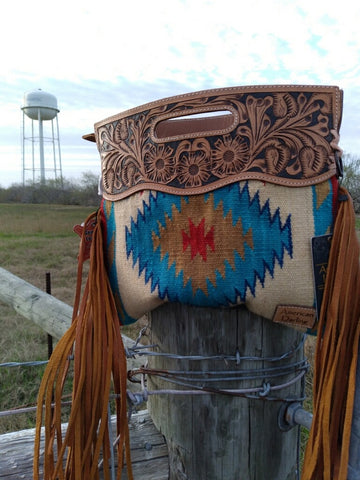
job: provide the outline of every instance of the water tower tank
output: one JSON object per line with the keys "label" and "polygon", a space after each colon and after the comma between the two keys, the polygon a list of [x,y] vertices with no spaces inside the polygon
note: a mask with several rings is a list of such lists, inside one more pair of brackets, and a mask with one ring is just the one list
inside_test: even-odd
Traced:
{"label": "water tower tank", "polygon": [[51,94],[40,89],[24,94],[24,105],[22,109],[26,115],[30,118],[34,120],[50,120],[54,119],[59,111],[56,97]]}

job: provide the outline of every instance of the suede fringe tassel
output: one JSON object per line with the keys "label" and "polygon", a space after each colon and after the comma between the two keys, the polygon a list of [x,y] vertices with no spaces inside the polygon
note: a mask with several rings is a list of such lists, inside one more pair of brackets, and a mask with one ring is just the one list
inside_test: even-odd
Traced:
{"label": "suede fringe tassel", "polygon": [[[103,240],[100,213],[94,213],[88,217],[82,230],[76,292],[72,325],[58,343],[51,357],[43,377],[38,396],[38,401],[34,459],[34,480],[39,480],[40,437],[44,414],[45,444],[43,478],[47,480],[92,480],[99,479],[99,464],[100,453],[103,459],[102,474],[105,480],[110,479],[109,462],[111,449],[108,426],[108,402],[111,388],[116,395],[117,423],[117,433],[119,440],[117,445],[118,467],[117,479],[120,479],[125,454],[128,478],[132,480],[132,476],[126,406],[126,358],[120,330],[120,324],[107,275],[103,254]],[[62,412],[61,402],[65,381],[71,368],[73,372],[73,384],[72,405],[66,433],[63,439],[61,430]],[[90,262],[88,278],[81,298],[83,262],[90,256]]]}
{"label": "suede fringe tassel", "polygon": [[305,455],[302,480],[346,480],[347,476],[352,418],[355,390],[357,358],[359,345],[360,317],[360,287],[359,244],[355,229],[355,216],[352,201],[347,191],[341,187],[339,194],[339,208],[335,223],[329,260],[323,301],[318,328],[318,337],[315,358],[315,367],[313,389],[313,420]]}

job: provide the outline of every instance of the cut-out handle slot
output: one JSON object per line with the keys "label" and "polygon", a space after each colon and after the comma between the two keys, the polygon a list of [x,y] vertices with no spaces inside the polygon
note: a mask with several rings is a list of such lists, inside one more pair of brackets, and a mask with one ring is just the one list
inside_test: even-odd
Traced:
{"label": "cut-out handle slot", "polygon": [[238,125],[238,114],[232,107],[226,106],[218,106],[216,107],[208,107],[205,112],[204,109],[183,110],[178,112],[164,115],[160,115],[154,124],[151,132],[152,138],[155,142],[160,142],[177,140],[182,139],[225,134],[233,130]]}

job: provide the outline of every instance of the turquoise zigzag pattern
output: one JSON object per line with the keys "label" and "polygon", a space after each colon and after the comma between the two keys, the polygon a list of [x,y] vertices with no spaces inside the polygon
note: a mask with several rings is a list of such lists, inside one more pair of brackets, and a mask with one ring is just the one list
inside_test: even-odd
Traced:
{"label": "turquoise zigzag pattern", "polygon": [[[126,246],[128,258],[132,255],[134,269],[138,262],[139,276],[144,272],[145,282],[151,282],[151,291],[158,289],[159,297],[170,301],[186,303],[201,306],[224,306],[237,303],[239,299],[244,303],[248,294],[255,296],[257,285],[264,286],[267,275],[274,276],[275,265],[283,266],[285,253],[292,257],[293,252],[290,214],[282,224],[280,208],[271,214],[269,200],[261,206],[258,192],[251,198],[247,182],[242,184],[235,183],[204,195],[204,202],[208,201],[210,195],[213,195],[215,208],[222,202],[224,218],[231,211],[234,226],[241,219],[244,233],[252,229],[254,248],[246,244],[244,260],[235,249],[232,259],[224,259],[224,276],[219,271],[215,272],[215,285],[207,278],[207,293],[199,289],[193,291],[191,279],[184,283],[183,271],[176,273],[176,263],[170,264],[168,253],[162,257],[159,247],[154,252],[152,232],[160,237],[160,226],[166,228],[166,216],[172,219],[173,206],[181,213],[181,197],[174,195],[158,192],[150,195],[149,203],[143,202],[143,208],[137,212],[136,219],[132,218],[130,227],[126,229]],[[188,203],[189,197],[182,197]]]}

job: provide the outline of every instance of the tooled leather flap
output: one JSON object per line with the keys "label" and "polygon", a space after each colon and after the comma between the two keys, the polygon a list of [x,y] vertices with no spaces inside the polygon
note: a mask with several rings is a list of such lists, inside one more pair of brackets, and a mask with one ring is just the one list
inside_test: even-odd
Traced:
{"label": "tooled leather flap", "polygon": [[336,163],[337,143],[342,111],[342,91],[336,86],[294,86],[269,86],[235,87],[197,92],[164,99],[129,110],[95,124],[95,135],[102,162],[103,194],[106,199],[117,200],[143,189],[153,189],[176,194],[194,194],[203,193],[239,180],[256,179],[292,187],[311,185],[325,180],[336,174]]}

